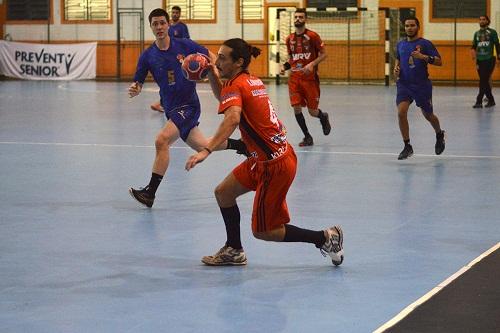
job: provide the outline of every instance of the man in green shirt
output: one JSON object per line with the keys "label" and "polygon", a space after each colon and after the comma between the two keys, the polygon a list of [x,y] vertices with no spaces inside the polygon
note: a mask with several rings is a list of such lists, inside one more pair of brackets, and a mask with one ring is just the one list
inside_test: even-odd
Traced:
{"label": "man in green shirt", "polygon": [[495,101],[492,92],[490,79],[494,69],[496,61],[493,50],[495,45],[496,51],[496,55],[500,64],[500,45],[497,32],[489,27],[490,21],[489,17],[485,15],[479,17],[480,30],[476,31],[473,39],[471,52],[473,60],[476,61],[476,67],[480,78],[479,87],[479,93],[473,108],[483,108],[482,101],[485,94],[489,102],[484,107],[491,107],[495,105]]}

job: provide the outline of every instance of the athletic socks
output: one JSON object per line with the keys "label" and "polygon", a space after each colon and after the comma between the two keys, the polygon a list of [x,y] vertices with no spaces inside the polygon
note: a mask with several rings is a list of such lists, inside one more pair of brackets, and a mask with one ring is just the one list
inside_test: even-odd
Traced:
{"label": "athletic socks", "polygon": [[149,183],[146,189],[147,189],[148,193],[155,195],[156,192],[164,176],[154,173],[153,172]]}
{"label": "athletic socks", "polygon": [[305,120],[304,116],[303,116],[302,112],[298,114],[295,114],[295,117],[299,125],[299,126],[306,137],[310,136]]}
{"label": "athletic socks", "polygon": [[298,242],[313,243],[319,249],[326,241],[323,229],[320,231],[316,231],[300,228],[289,224],[285,224],[285,236],[282,242]]}
{"label": "athletic socks", "polygon": [[242,249],[240,234],[240,214],[239,207],[236,205],[231,207],[225,208],[220,207],[221,214],[222,214],[226,229],[227,239],[226,244],[234,249]]}

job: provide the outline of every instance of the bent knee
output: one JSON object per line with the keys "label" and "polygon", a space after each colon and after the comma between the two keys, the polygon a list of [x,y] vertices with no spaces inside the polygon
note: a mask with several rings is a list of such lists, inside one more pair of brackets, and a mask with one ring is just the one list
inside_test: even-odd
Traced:
{"label": "bent knee", "polygon": [[160,133],[156,136],[155,143],[155,147],[160,149],[168,147],[170,143],[170,138],[166,135],[162,133]]}
{"label": "bent knee", "polygon": [[228,197],[228,190],[226,186],[222,183],[218,185],[217,185],[215,189],[214,190],[214,194],[216,198],[219,203],[224,203],[227,201]]}
{"label": "bent knee", "polygon": [[270,238],[271,234],[268,232],[264,232],[252,231],[253,235],[256,239],[265,240],[270,240]]}
{"label": "bent knee", "polygon": [[261,240],[278,242],[282,242],[284,238],[285,234],[285,230],[283,225],[280,226],[274,229],[265,231],[252,231],[254,237]]}
{"label": "bent knee", "polygon": [[309,114],[314,117],[317,117],[318,113],[318,109],[308,109]]}

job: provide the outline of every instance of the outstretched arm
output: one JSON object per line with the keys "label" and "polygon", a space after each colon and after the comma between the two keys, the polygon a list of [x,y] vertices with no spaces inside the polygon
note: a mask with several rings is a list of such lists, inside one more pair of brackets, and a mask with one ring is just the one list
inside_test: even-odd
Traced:
{"label": "outstretched arm", "polygon": [[220,95],[222,87],[222,83],[217,69],[215,65],[216,59],[216,55],[213,53],[209,51],[210,63],[211,68],[210,69],[208,75],[208,77],[212,91],[216,99],[220,101]]}
{"label": "outstretched arm", "polygon": [[240,121],[242,109],[240,106],[230,106],[224,113],[224,119],[217,130],[214,136],[210,140],[207,145],[204,149],[197,153],[189,157],[184,168],[188,171],[193,168],[197,164],[203,162],[217,147],[227,140],[237,127]]}

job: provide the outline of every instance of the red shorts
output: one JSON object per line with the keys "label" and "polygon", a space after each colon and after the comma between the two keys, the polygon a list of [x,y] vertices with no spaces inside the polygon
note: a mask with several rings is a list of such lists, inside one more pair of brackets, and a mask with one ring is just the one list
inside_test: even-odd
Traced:
{"label": "red shorts", "polygon": [[269,231],[289,222],[290,218],[286,201],[286,195],[295,177],[297,166],[297,158],[292,146],[288,145],[287,150],[283,155],[273,160],[265,161],[260,161],[250,158],[238,165],[232,172],[240,184],[249,189],[256,192],[254,200],[252,216],[252,230],[255,232]]}
{"label": "red shorts", "polygon": [[320,93],[320,89],[319,80],[301,80],[297,78],[293,78],[288,81],[289,94],[290,98],[290,102],[292,106],[299,105],[303,107],[307,106],[307,108],[312,109],[318,109],[319,103]]}

